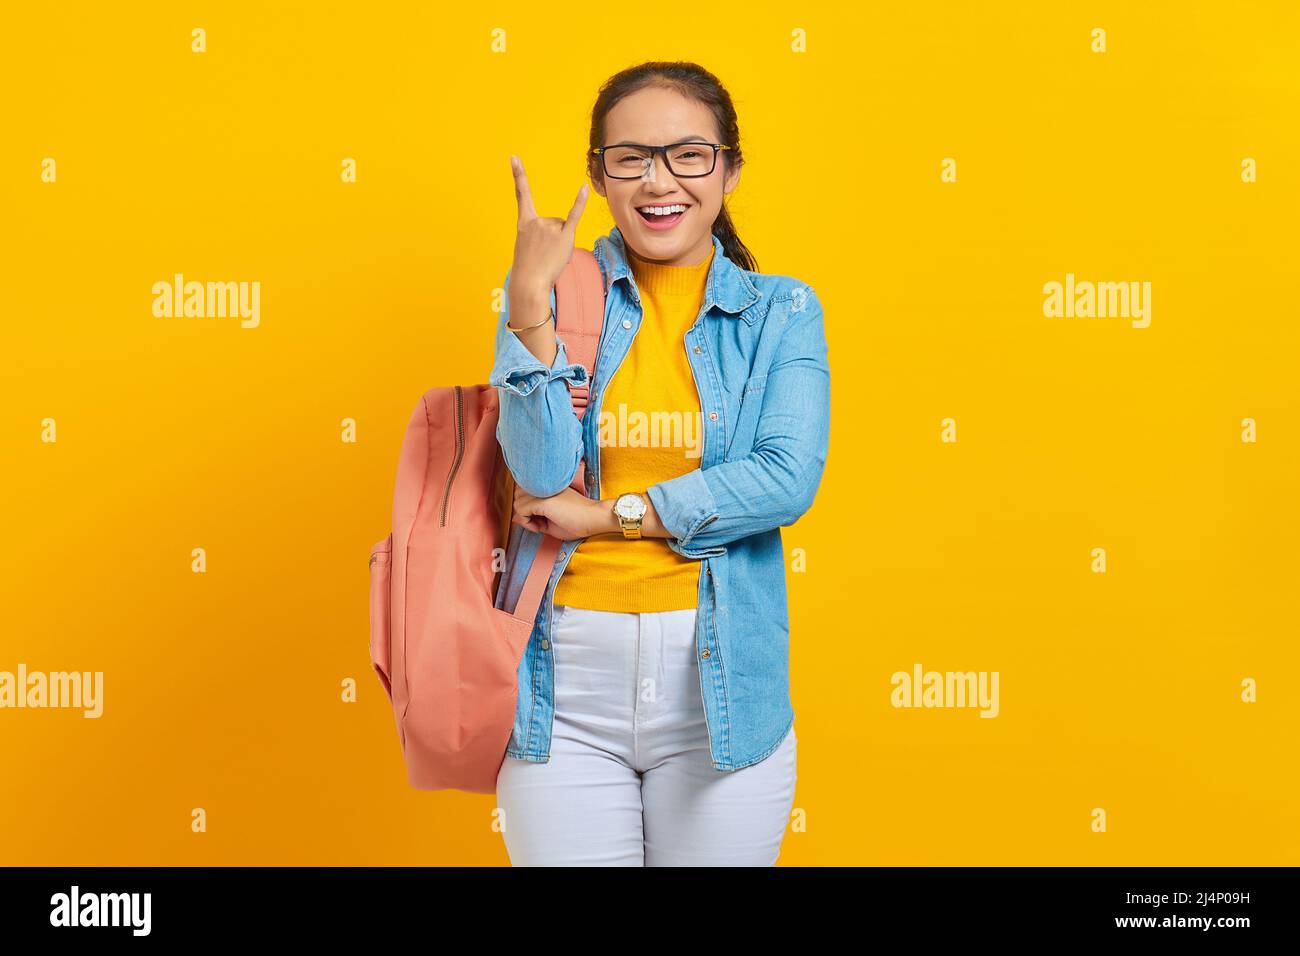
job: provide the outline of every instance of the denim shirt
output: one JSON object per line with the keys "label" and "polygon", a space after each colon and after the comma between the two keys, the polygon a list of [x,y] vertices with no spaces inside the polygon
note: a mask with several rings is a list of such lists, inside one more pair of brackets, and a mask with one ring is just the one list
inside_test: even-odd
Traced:
{"label": "denim shirt", "polygon": [[[780,528],[792,524],[811,507],[825,466],[829,437],[830,382],[822,306],[813,289],[792,277],[745,271],[728,259],[717,236],[701,309],[683,342],[699,396],[704,433],[699,468],[642,489],[605,488],[607,499],[631,490],[647,493],[671,538],[663,539],[673,551],[700,562],[695,645],[713,769],[730,772],[761,761],[782,743],[795,718],[789,691],[789,631],[784,553]],[[616,227],[593,246],[606,290],[605,312],[586,412],[580,420],[573,409],[568,387],[588,384],[584,366],[568,362],[562,336],[549,369],[505,325],[509,319],[508,290],[496,331],[494,367],[488,380],[500,393],[497,438],[515,482],[530,494],[545,498],[565,490],[585,458],[587,497],[600,498],[599,418],[604,390],[626,356],[642,322],[643,310],[621,233]],[[550,639],[554,588],[582,538],[564,541],[556,558],[519,669],[517,712],[506,755],[539,763],[549,760],[554,706],[554,659]],[[513,523],[494,604],[513,609],[543,536]]]}

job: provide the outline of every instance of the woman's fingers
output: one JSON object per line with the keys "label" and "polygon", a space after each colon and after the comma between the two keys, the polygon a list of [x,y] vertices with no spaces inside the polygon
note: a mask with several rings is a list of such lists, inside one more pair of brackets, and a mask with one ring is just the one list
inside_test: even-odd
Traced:
{"label": "woman's fingers", "polygon": [[574,204],[565,220],[564,229],[571,239],[576,232],[576,228],[585,208],[588,197],[588,186],[585,182],[580,189]]}
{"label": "woman's fingers", "polygon": [[537,214],[533,202],[529,185],[521,161],[518,157],[511,155],[511,163],[514,177],[515,191],[518,207],[518,221],[522,224],[525,220],[536,218]]}
{"label": "woman's fingers", "polygon": [[547,520],[538,516],[520,515],[516,515],[512,519],[513,523],[519,524],[527,530],[546,533],[548,525]]}
{"label": "woman's fingers", "polygon": [[542,531],[546,530],[541,526],[542,517],[533,512],[531,504],[535,499],[516,484],[514,490],[514,512],[512,520],[528,530],[533,531]]}
{"label": "woman's fingers", "polygon": [[519,156],[510,155],[514,178],[518,215],[512,271],[515,290],[523,283],[530,295],[548,293],[571,260],[575,247],[576,228],[588,201],[589,187],[583,184],[566,218],[540,217],[537,213],[528,180]]}
{"label": "woman's fingers", "polygon": [[[538,218],[527,177],[522,165],[522,161],[512,154],[511,159],[520,224],[529,219]],[[563,230],[572,235],[576,231],[576,227],[582,216],[589,197],[589,186],[585,182],[579,190],[574,203],[563,223]]]}

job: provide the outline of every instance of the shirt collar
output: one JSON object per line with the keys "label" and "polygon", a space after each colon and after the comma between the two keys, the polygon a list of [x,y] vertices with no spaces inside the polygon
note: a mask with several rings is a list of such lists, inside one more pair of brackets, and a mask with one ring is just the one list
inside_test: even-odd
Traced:
{"label": "shirt collar", "polygon": [[[702,312],[714,307],[729,315],[738,316],[761,298],[760,293],[744,271],[733,263],[726,255],[721,242],[716,235],[712,235],[714,254],[705,288],[705,294]],[[596,238],[594,254],[600,263],[607,278],[606,291],[616,280],[625,279],[634,300],[641,306],[640,298],[627,255],[624,237],[615,225],[608,235]]]}

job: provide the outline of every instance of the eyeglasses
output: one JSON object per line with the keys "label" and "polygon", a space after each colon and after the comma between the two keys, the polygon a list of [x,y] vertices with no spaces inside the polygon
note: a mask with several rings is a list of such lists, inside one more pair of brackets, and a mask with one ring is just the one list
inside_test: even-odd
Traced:
{"label": "eyeglasses", "polygon": [[696,178],[710,175],[714,170],[719,150],[732,149],[729,145],[691,142],[658,146],[631,144],[601,147],[591,150],[592,155],[601,155],[605,175],[614,179],[630,180],[646,178],[653,175],[654,154],[662,154],[671,175],[680,178]]}

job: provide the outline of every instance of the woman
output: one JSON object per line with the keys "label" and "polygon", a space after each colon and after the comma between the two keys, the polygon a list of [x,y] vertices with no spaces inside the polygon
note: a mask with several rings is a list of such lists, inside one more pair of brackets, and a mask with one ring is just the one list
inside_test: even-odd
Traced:
{"label": "woman", "polygon": [[[516,722],[496,784],[507,848],[513,865],[774,865],[794,801],[796,745],[788,683],[788,620],[781,528],[810,508],[823,471],[829,438],[829,372],[821,306],[812,289],[788,276],[763,275],[737,234],[722,201],[738,183],[742,161],[734,106],[716,77],[695,64],[651,62],[622,72],[604,84],[593,110],[588,175],[617,224],[594,245],[607,297],[594,377],[568,359],[554,327],[554,284],[573,254],[575,230],[588,196],[585,183],[565,220],[537,217],[523,166],[511,156],[520,220],[490,381],[501,393],[497,436],[516,483],[515,522],[498,602],[513,602],[543,533],[563,539],[521,666]],[[570,384],[590,386],[587,410],[580,421],[571,407]],[[581,460],[586,462],[586,496],[569,486]]]}

